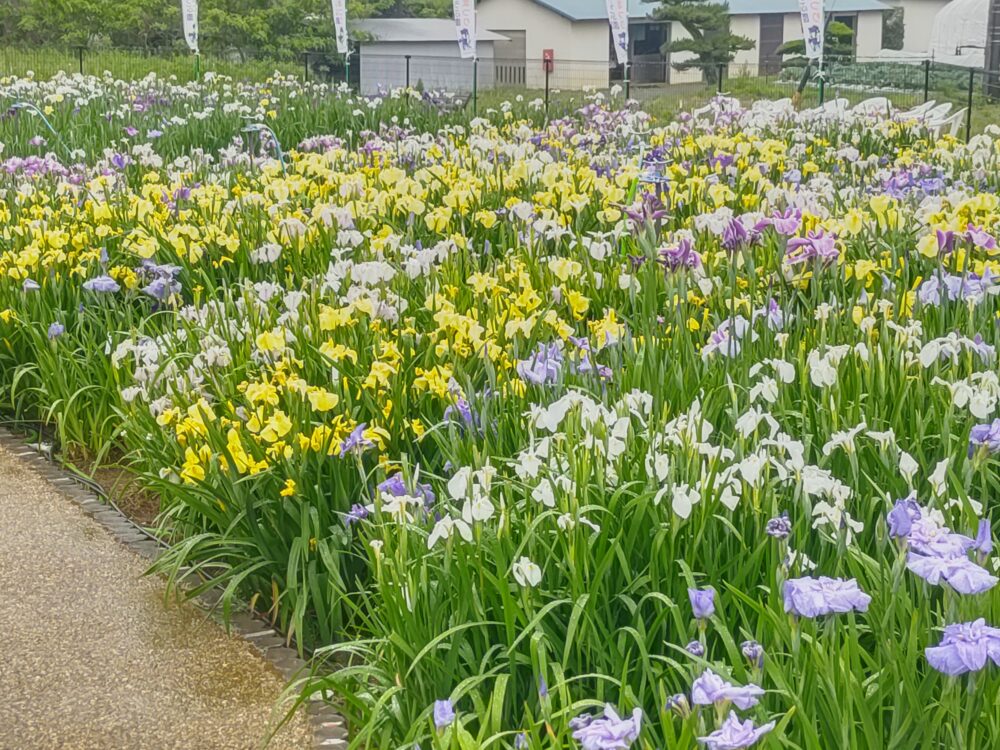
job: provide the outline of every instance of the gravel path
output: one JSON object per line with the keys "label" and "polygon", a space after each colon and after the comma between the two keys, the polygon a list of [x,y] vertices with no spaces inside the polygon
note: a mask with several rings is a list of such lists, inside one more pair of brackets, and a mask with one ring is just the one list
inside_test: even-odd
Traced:
{"label": "gravel path", "polygon": [[[146,564],[0,445],[0,659],[0,750],[214,750],[259,749],[277,716],[274,708],[284,684],[279,674],[246,642],[231,636],[193,607],[164,604],[164,582],[154,577],[141,577]],[[311,736],[301,711],[267,746],[276,750],[311,747]]]}

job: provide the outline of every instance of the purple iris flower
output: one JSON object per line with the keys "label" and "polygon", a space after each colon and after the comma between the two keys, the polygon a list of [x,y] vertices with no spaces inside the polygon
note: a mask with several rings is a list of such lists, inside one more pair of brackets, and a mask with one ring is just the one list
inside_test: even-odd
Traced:
{"label": "purple iris flower", "polygon": [[799,617],[813,618],[834,613],[844,613],[852,611],[866,612],[872,598],[860,589],[855,579],[828,578],[822,576],[818,578],[806,577],[788,580],[784,583],[783,594],[785,611]]}
{"label": "purple iris flower", "polygon": [[53,322],[48,329],[48,339],[53,340],[61,336],[65,331],[64,325],[58,322]]}
{"label": "purple iris flower", "polygon": [[353,504],[350,510],[346,515],[344,521],[347,527],[368,517],[370,513],[364,505],[358,504]]}
{"label": "purple iris flower", "polygon": [[983,448],[990,453],[995,453],[1000,451],[1000,417],[991,423],[982,424],[974,426],[970,431],[969,444],[969,457],[973,456],[978,448]]}
{"label": "purple iris flower", "polygon": [[126,126],[124,130],[125,134],[129,137],[133,137],[137,135],[139,131],[135,127],[131,126]]}
{"label": "purple iris flower", "polygon": [[456,715],[451,699],[435,700],[433,711],[433,718],[436,728],[440,730],[449,726],[455,721]]}
{"label": "purple iris flower", "polygon": [[114,293],[120,290],[119,284],[112,278],[106,275],[102,275],[89,280],[83,283],[83,288],[87,290],[102,293]]}
{"label": "purple iris flower", "polygon": [[144,293],[161,302],[167,300],[171,295],[180,293],[182,287],[178,282],[162,277],[155,279],[142,289]]}
{"label": "purple iris flower", "polygon": [[839,252],[836,247],[834,236],[825,234],[821,229],[819,232],[810,231],[805,238],[793,238],[788,241],[786,249],[785,263],[789,265],[795,265],[815,260],[827,264],[832,263],[839,259]]}
{"label": "purple iris flower", "polygon": [[375,445],[372,441],[364,437],[364,432],[367,426],[366,423],[359,423],[341,444],[339,456],[343,458],[346,454],[354,452],[359,454],[363,452],[367,449]]}
{"label": "purple iris flower", "polygon": [[921,518],[921,509],[914,499],[913,494],[905,498],[897,500],[893,508],[887,515],[890,537],[897,538],[906,538],[910,533],[914,522]]}
{"label": "purple iris flower", "polygon": [[749,747],[758,742],[761,737],[771,731],[776,724],[772,721],[757,728],[749,718],[744,722],[740,721],[736,713],[731,711],[728,717],[717,730],[706,736],[697,738],[698,742],[705,744],[709,750],[738,750]]}
{"label": "purple iris flower", "polygon": [[695,618],[701,620],[709,618],[714,614],[715,608],[714,602],[715,590],[709,587],[704,589],[688,588],[688,594],[691,604],[693,612]]}
{"label": "purple iris flower", "polygon": [[664,218],[668,215],[663,203],[656,194],[644,191],[640,199],[630,207],[625,209],[625,213],[636,229],[640,229]]}
{"label": "purple iris flower", "polygon": [[955,234],[950,230],[942,230],[938,229],[936,232],[936,236],[939,254],[943,255],[953,252],[955,247]]}
{"label": "purple iris flower", "polygon": [[673,712],[684,718],[690,715],[691,709],[687,696],[683,693],[678,693],[667,699],[665,706],[665,710]]}
{"label": "purple iris flower", "polygon": [[751,236],[742,222],[735,218],[730,219],[723,231],[722,238],[722,247],[728,251],[732,252],[745,245],[751,243]]}
{"label": "purple iris flower", "polygon": [[964,556],[946,558],[910,553],[907,559],[907,567],[914,573],[933,585],[939,585],[943,579],[955,591],[968,595],[983,593],[996,585],[998,579],[983,568]]}
{"label": "purple iris flower", "polygon": [[516,371],[520,378],[529,384],[540,385],[551,382],[555,382],[558,378],[563,360],[562,353],[556,343],[547,345],[540,343],[529,359],[517,361]]}
{"label": "purple iris flower", "polygon": [[745,710],[757,704],[760,697],[764,695],[765,691],[757,685],[736,686],[716,674],[710,669],[706,669],[692,684],[691,696],[693,705],[713,705],[731,702],[740,709]]}
{"label": "purple iris flower", "polygon": [[751,665],[760,670],[763,666],[765,653],[761,644],[754,640],[746,640],[741,645],[741,652]]}
{"label": "purple iris flower", "polygon": [[642,710],[636,707],[629,718],[622,718],[609,703],[604,709],[603,716],[599,718],[588,717],[585,724],[577,724],[572,737],[579,742],[583,750],[626,750],[638,738],[641,728]]}
{"label": "purple iris flower", "polygon": [[22,291],[26,292],[33,291],[40,289],[40,285],[36,282],[30,278],[26,278],[22,285]]}
{"label": "purple iris flower", "polygon": [[993,544],[990,520],[985,518],[980,520],[976,537],[975,536],[974,545],[970,548],[977,551],[981,563],[992,552]]}
{"label": "purple iris flower", "polygon": [[943,638],[938,646],[925,648],[925,655],[930,665],[938,671],[950,676],[957,676],[968,672],[981,670],[989,659],[1000,667],[1000,629],[987,625],[982,617],[972,622],[953,624],[945,627]]}
{"label": "purple iris flower", "polygon": [[683,237],[676,246],[663,249],[659,251],[659,261],[667,270],[674,271],[684,269],[693,269],[701,267],[702,263],[701,257],[694,249],[692,241]]}
{"label": "purple iris flower", "polygon": [[705,653],[704,645],[696,640],[688,643],[685,649],[688,653],[696,657],[702,657]]}
{"label": "purple iris flower", "polygon": [[791,534],[791,524],[787,510],[782,515],[771,519],[767,522],[766,531],[768,535],[778,539],[785,539]]}

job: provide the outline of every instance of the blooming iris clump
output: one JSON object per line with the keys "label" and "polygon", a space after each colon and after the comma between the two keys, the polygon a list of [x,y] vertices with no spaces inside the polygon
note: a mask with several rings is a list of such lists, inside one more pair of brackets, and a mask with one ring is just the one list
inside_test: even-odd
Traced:
{"label": "blooming iris clump", "polygon": [[872,598],[859,588],[856,580],[825,577],[804,577],[785,581],[783,588],[783,594],[785,611],[798,617],[815,618],[830,614],[846,613],[851,611],[866,612]]}
{"label": "blooming iris clump", "polygon": [[735,712],[730,712],[726,720],[717,730],[706,736],[699,737],[698,741],[706,745],[709,750],[736,750],[749,747],[755,744],[766,734],[774,728],[775,722],[771,721],[758,727],[754,726],[752,720],[740,721]]}
{"label": "blooming iris clump", "polygon": [[[70,456],[125,455],[158,494],[178,565],[219,573],[303,647],[351,655],[334,681],[361,739],[391,746],[501,744],[623,748],[698,738],[708,747],[954,745],[954,726],[972,727],[984,747],[1000,741],[978,704],[924,674],[975,669],[991,660],[996,636],[985,624],[998,596],[991,524],[1000,399],[996,347],[1000,339],[1000,127],[974,135],[967,144],[894,116],[718,98],[676,118],[654,118],[609,90],[481,103],[475,117],[463,98],[425,88],[372,91],[278,74],[257,81],[207,75],[201,82],[64,75],[0,78],[0,98],[45,107],[75,152],[38,153],[38,123],[22,109],[0,110],[0,411],[51,422]],[[238,139],[247,121],[269,124],[278,138]],[[800,619],[866,610],[874,599],[878,618],[828,617],[814,625]],[[567,721],[597,699],[613,707]],[[439,698],[453,685],[468,713]]]}
{"label": "blooming iris clump", "polygon": [[989,659],[1000,667],[1000,629],[986,625],[983,617],[974,621],[946,626],[940,643],[936,646],[926,648],[925,652],[927,660],[933,668],[949,676],[955,676],[983,669]]}
{"label": "blooming iris clump", "polygon": [[614,707],[609,704],[605,706],[602,717],[593,717],[588,714],[582,715],[570,722],[573,731],[572,736],[583,750],[626,750],[638,739],[641,729],[643,713],[640,708],[635,708],[630,716],[623,717],[618,714]]}

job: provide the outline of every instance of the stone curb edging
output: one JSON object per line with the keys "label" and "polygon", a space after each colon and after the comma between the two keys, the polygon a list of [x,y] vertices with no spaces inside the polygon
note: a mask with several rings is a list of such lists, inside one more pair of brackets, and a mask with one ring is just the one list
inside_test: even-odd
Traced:
{"label": "stone curb edging", "polygon": [[[166,546],[153,540],[134,523],[112,506],[102,501],[92,489],[48,458],[40,451],[4,427],[0,427],[0,443],[58,493],[69,499],[87,515],[98,523],[128,549],[149,562],[155,561]],[[285,641],[271,625],[244,610],[235,613],[229,618],[228,629],[248,642],[289,682],[303,675],[309,667],[295,650],[286,646]],[[306,701],[304,709],[313,733],[313,750],[346,750],[348,735],[345,721],[325,700]],[[191,601],[221,624],[215,605],[221,596],[221,589],[212,588]]]}

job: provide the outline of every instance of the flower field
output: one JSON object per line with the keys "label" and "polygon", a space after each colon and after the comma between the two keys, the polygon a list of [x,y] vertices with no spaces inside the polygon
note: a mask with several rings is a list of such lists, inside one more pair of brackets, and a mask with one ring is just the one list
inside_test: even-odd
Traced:
{"label": "flower field", "polygon": [[193,564],[263,613],[337,669],[310,686],[338,702],[357,748],[803,748],[991,748],[1000,745],[1000,608],[991,528],[1000,448],[1000,380],[997,376],[1000,128],[961,143],[949,137],[930,142],[918,124],[848,116],[833,121],[762,103],[745,110],[725,101],[665,123],[599,95],[547,120],[536,101],[512,101],[475,117],[446,95],[398,91],[376,100],[284,77],[253,85],[221,79],[181,86],[153,78],[133,82],[77,77],[2,80],[0,94],[23,103],[0,116],[0,398],[14,417],[55,422],[64,451],[99,459],[119,454],[161,499],[160,532],[175,545],[158,566],[169,575]]}

